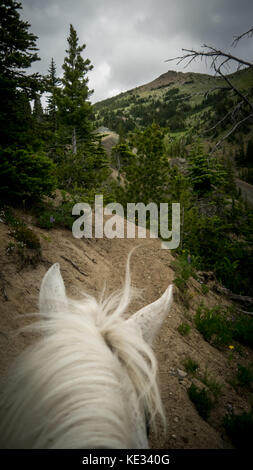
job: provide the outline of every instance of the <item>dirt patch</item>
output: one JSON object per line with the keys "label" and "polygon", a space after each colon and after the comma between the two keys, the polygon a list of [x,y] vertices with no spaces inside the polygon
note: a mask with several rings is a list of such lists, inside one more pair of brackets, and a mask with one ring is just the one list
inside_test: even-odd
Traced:
{"label": "dirt patch", "polygon": [[112,131],[108,132],[107,132],[105,137],[102,138],[102,144],[105,150],[109,156],[111,155],[111,151],[113,147],[117,145],[119,141],[119,135],[116,133]]}
{"label": "dirt patch", "polygon": [[[135,302],[129,313],[157,299],[174,279],[172,264],[173,258],[169,250],[162,250],[159,241],[155,239],[137,240],[117,239],[113,240],[105,239],[78,240],[73,238],[72,233],[66,230],[56,229],[49,231],[32,226],[32,221],[28,216],[27,221],[39,237],[42,245],[42,260],[36,267],[28,266],[21,269],[17,258],[7,253],[7,245],[14,239],[10,236],[8,226],[0,222],[0,306],[1,310],[0,321],[0,373],[4,373],[11,361],[32,339],[25,335],[13,336],[12,332],[30,320],[20,315],[37,311],[39,289],[42,278],[48,268],[55,262],[59,262],[69,297],[78,298],[85,291],[96,296],[101,291],[106,281],[108,293],[122,286],[127,256],[132,247],[140,245],[133,256],[131,263],[132,282],[137,287],[143,289],[143,298]],[[231,406],[235,412],[249,411],[249,397],[243,392],[237,393],[229,383],[235,373],[237,362],[249,361],[250,350],[245,349],[243,359],[234,352],[233,360],[229,359],[229,351],[220,351],[206,342],[194,327],[192,320],[197,307],[202,300],[208,306],[226,302],[210,290],[204,297],[201,293],[201,285],[195,280],[191,280],[189,284],[190,306],[186,309],[176,292],[174,303],[154,346],[158,361],[160,386],[167,417],[167,429],[165,435],[159,425],[157,437],[151,434],[150,445],[154,448],[230,448],[231,444],[225,435],[222,425],[222,418]],[[178,370],[184,371],[183,361],[190,357],[196,360],[202,373],[207,371],[209,375],[222,384],[222,395],[219,399],[207,422],[202,419],[188,397],[187,390],[192,381],[199,383],[198,379],[179,373]],[[178,326],[185,321],[191,325],[191,332],[185,338],[177,330]]]}

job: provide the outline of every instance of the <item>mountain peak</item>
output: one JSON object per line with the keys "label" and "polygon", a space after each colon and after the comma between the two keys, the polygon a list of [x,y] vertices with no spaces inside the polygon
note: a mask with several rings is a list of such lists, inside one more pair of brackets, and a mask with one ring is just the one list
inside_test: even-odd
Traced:
{"label": "mountain peak", "polygon": [[168,70],[168,71],[160,75],[159,77],[148,83],[139,87],[138,86],[138,90],[143,91],[150,91],[155,89],[161,87],[165,86],[177,81],[178,82],[184,82],[186,78],[191,74],[189,73],[177,72],[173,70]]}

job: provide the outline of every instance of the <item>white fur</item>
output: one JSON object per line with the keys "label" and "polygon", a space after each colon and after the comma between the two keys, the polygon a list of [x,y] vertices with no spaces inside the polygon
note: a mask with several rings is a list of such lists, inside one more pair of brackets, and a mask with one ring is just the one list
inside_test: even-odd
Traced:
{"label": "white fur", "polygon": [[171,287],[156,303],[142,309],[126,321],[124,315],[131,299],[129,257],[127,262],[126,279],[123,291],[112,295],[106,300],[96,301],[93,297],[86,295],[82,301],[74,301],[67,298],[58,263],[53,265],[46,274],[42,282],[39,301],[40,314],[37,322],[26,328],[40,333],[39,341],[20,355],[10,369],[1,401],[0,448],[144,448],[148,447],[145,422],[145,413],[153,420],[158,413],[164,421],[164,415],[157,383],[157,364],[150,345],[154,333],[161,324],[168,311],[172,297]]}

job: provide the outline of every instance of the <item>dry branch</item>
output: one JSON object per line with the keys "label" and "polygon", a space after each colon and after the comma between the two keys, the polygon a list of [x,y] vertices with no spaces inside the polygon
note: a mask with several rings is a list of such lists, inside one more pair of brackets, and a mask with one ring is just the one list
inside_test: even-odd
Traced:
{"label": "dry branch", "polygon": [[253,305],[253,298],[248,296],[238,295],[240,294],[235,294],[228,289],[222,286],[218,285],[215,286],[216,291],[228,297],[232,300],[236,301],[246,306],[247,307],[249,307]]}
{"label": "dry branch", "polygon": [[[231,62],[237,64],[237,70],[243,67],[248,67],[253,69],[253,63],[245,59],[236,56],[229,52],[223,51],[214,47],[204,44],[202,50],[188,49],[182,49],[183,55],[171,59],[167,59],[166,62],[172,61],[176,60],[178,65],[179,63],[186,62],[185,68],[193,61],[198,59],[207,61],[209,58],[211,61],[210,68],[213,69],[228,86],[222,88],[231,90],[234,96],[240,98],[240,103],[235,103],[234,107],[214,126],[210,129],[213,129],[226,120],[230,115],[235,119],[235,113],[242,109],[243,113],[241,116],[237,115],[235,123],[216,144],[210,153],[212,154],[217,148],[225,140],[240,126],[253,117],[253,103],[251,102],[246,94],[233,84],[229,76],[224,74],[221,69],[224,68],[228,70]],[[253,37],[253,27],[239,36],[235,37],[232,45],[236,46],[243,37]],[[218,87],[206,92],[206,96],[216,89],[220,88]]]}

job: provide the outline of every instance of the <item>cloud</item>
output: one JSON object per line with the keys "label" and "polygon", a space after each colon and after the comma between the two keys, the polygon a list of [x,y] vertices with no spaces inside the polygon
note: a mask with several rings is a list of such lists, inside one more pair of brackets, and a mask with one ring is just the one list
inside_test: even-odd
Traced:
{"label": "cloud", "polygon": [[[90,87],[96,89],[92,99],[96,101],[147,82],[170,69],[183,70],[174,63],[165,63],[166,59],[180,55],[182,48],[200,47],[205,43],[224,49],[229,49],[234,36],[252,28],[251,20],[253,16],[253,2],[249,0],[181,0],[121,0],[74,0],[23,0],[23,16],[31,25],[31,31],[39,36],[38,44],[41,61],[34,64],[32,69],[46,74],[52,56],[56,60],[59,75],[62,74],[61,66],[64,59],[70,22],[76,28],[81,43],[87,46],[84,52],[94,66],[94,70],[90,74]],[[251,40],[244,39],[236,49],[236,53],[241,56],[251,58]],[[187,70],[208,72],[203,63],[195,63]]]}

